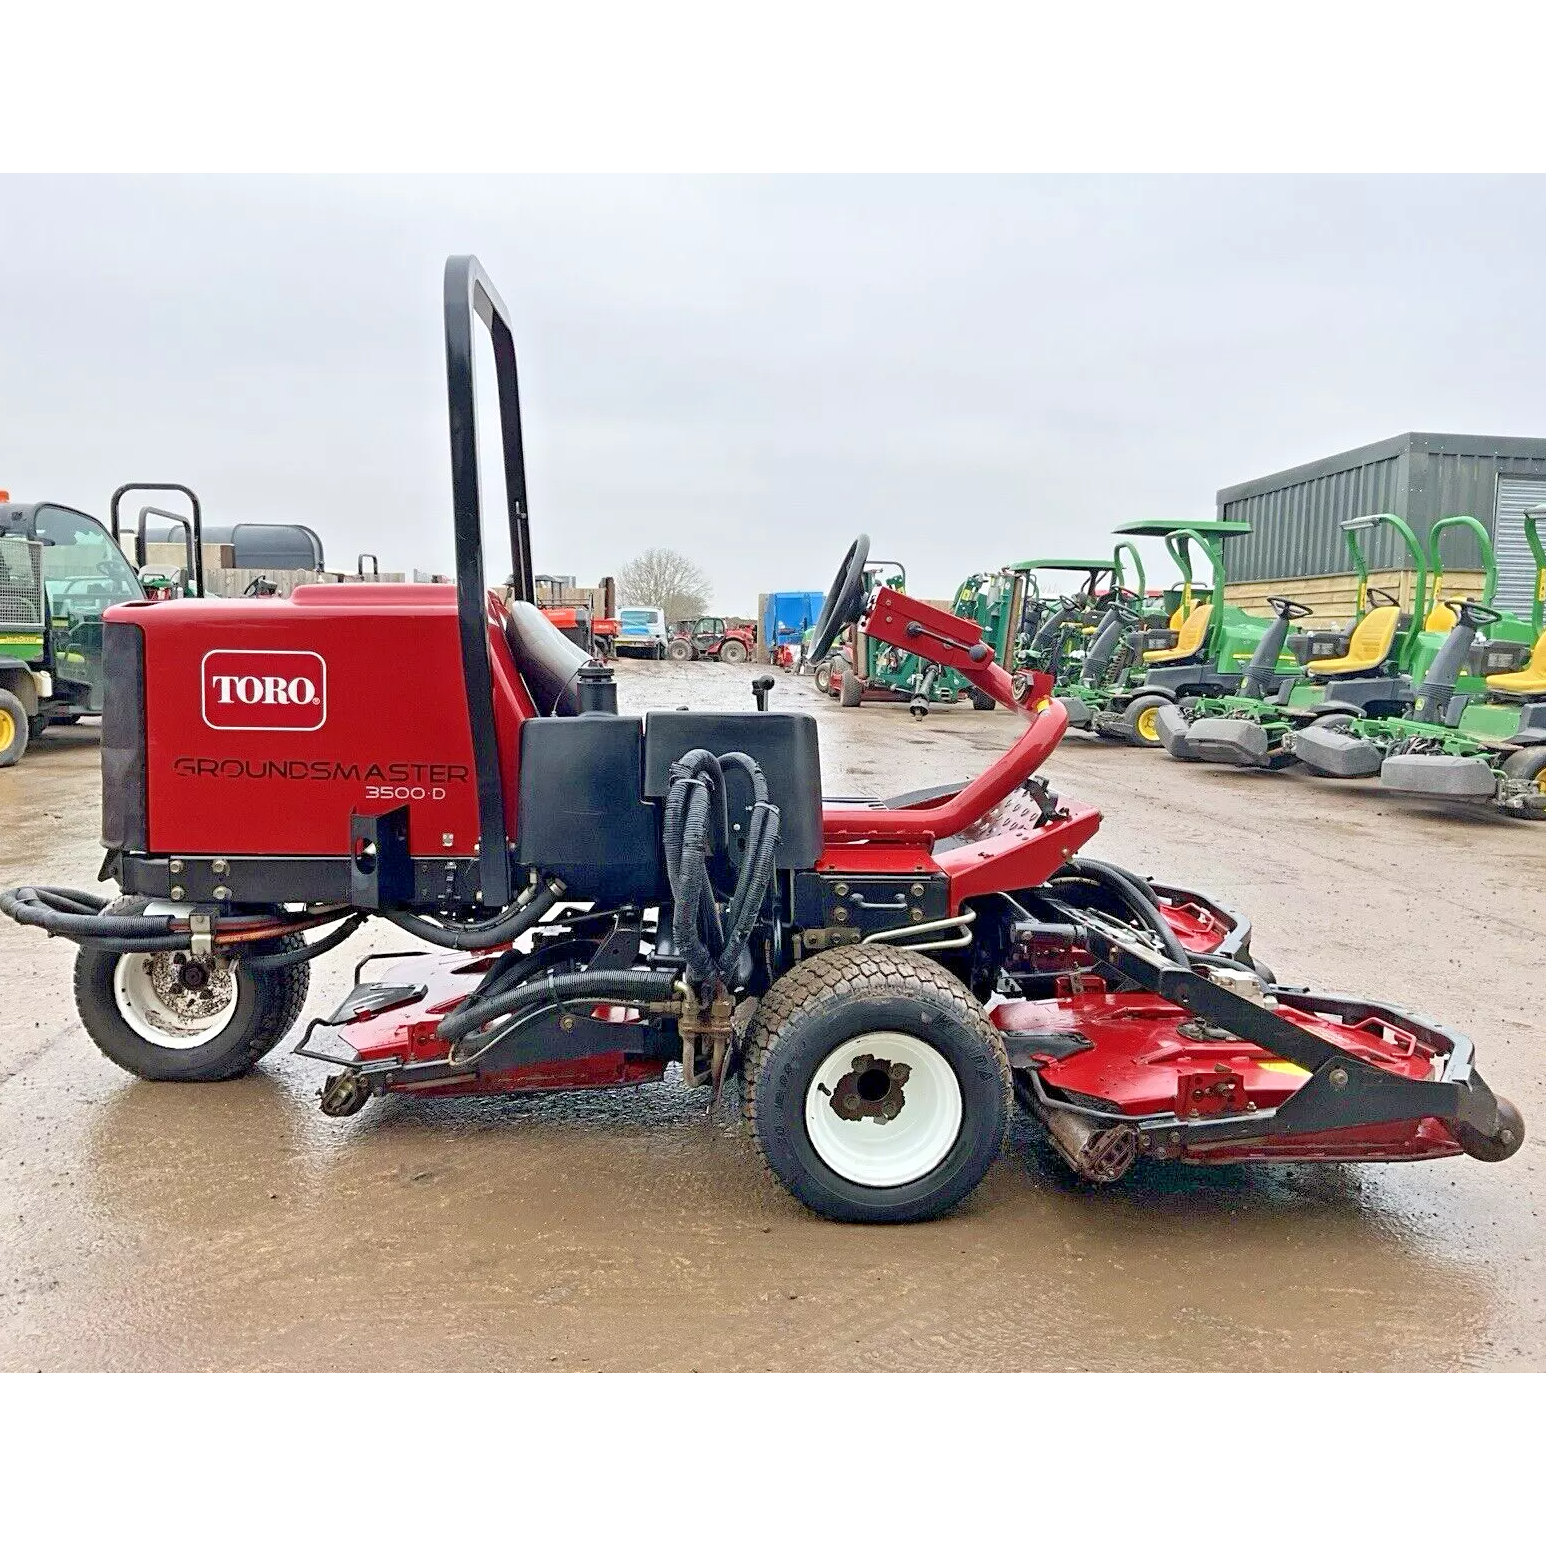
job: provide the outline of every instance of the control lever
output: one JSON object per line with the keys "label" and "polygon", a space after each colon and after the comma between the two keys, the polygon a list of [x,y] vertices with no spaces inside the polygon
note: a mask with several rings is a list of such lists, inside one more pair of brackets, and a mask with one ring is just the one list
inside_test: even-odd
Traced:
{"label": "control lever", "polygon": [[914,619],[906,624],[905,633],[908,638],[928,637],[943,644],[948,648],[964,649],[969,659],[978,664],[990,659],[993,653],[991,647],[980,640],[969,647],[963,645],[960,641],[928,628]]}
{"label": "control lever", "polygon": [[756,700],[757,712],[768,712],[768,697],[775,684],[775,680],[772,676],[764,675],[753,680],[751,687],[752,692]]}

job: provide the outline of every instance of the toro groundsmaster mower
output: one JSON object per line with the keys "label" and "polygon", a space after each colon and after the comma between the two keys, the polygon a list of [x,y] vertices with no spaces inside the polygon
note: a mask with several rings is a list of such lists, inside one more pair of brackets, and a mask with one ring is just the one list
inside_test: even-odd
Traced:
{"label": "toro groundsmaster mower", "polygon": [[[371,1100],[640,1084],[679,1064],[688,1087],[739,1079],[762,1156],[791,1193],[830,1219],[896,1222],[936,1216],[972,1192],[999,1151],[1012,1094],[1020,1098],[1076,1173],[1112,1182],[1138,1161],[1507,1159],[1524,1141],[1520,1114],[1482,1081],[1466,1036],[1365,999],[1279,987],[1253,960],[1249,925],[1200,893],[1080,856],[1100,813],[1056,794],[1039,772],[1066,723],[1041,690],[1021,702],[976,625],[885,587],[866,593],[867,538],[850,547],[821,609],[818,654],[847,627],[956,671],[1025,721],[1019,740],[969,783],[881,800],[826,795],[814,719],[766,710],[766,680],[755,711],[619,714],[609,667],[594,666],[535,606],[514,346],[508,314],[474,259],[452,258],[444,278],[457,586],[305,586],[283,601],[120,605],[108,616],[103,832],[118,899],[60,887],[21,886],[0,898],[10,917],[80,941],[74,989],[85,1028],[110,1059],[147,1079],[214,1080],[246,1072],[301,1018],[311,962],[373,915],[390,919],[427,948],[362,960],[343,1002],[310,1022],[295,1050],[328,1066],[322,1109],[343,1117]],[[473,372],[474,316],[492,333],[516,597],[507,608],[485,586]],[[382,714],[382,692],[412,712]]]}

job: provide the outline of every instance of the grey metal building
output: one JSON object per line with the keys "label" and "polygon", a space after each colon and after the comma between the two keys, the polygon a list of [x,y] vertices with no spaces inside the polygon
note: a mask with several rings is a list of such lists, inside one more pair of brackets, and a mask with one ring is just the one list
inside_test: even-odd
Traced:
{"label": "grey metal building", "polygon": [[[1445,515],[1468,514],[1479,518],[1493,537],[1499,568],[1498,604],[1527,611],[1534,584],[1534,564],[1524,537],[1522,512],[1532,505],[1546,503],[1546,439],[1409,433],[1217,491],[1217,517],[1251,522],[1252,533],[1233,540],[1228,549],[1231,582],[1259,581],[1350,572],[1341,522],[1354,516],[1388,512],[1404,518],[1425,541],[1433,521]],[[1394,532],[1372,532],[1365,545],[1371,570],[1401,568],[1406,560]],[[1471,567],[1469,556],[1456,556],[1456,567]]]}

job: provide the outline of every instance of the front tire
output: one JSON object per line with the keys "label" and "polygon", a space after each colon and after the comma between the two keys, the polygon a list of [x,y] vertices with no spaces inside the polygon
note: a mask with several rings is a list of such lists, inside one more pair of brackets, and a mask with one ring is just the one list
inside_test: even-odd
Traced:
{"label": "front tire", "polygon": [[1162,745],[1158,727],[1158,717],[1160,710],[1167,706],[1169,700],[1153,693],[1136,697],[1127,707],[1122,716],[1122,724],[1125,737],[1129,744],[1142,748],[1155,748]]}
{"label": "front tire", "polygon": [[20,699],[7,690],[0,689],[0,768],[11,766],[18,762],[26,751],[31,734],[28,715]]}
{"label": "front tire", "polygon": [[997,706],[996,702],[990,695],[975,688],[969,688],[969,694],[972,708],[977,711],[993,711]]}
{"label": "front tire", "polygon": [[692,645],[687,640],[679,639],[671,642],[667,649],[667,655],[672,661],[685,662],[692,660],[694,654]]}
{"label": "front tire", "polygon": [[[1512,753],[1503,761],[1502,770],[1505,777],[1516,781],[1534,783],[1539,794],[1546,795],[1546,748],[1536,747]],[[1546,811],[1540,808],[1504,806],[1505,813],[1517,819],[1539,821],[1546,820]]]}
{"label": "front tire", "polygon": [[[77,956],[74,977],[76,1005],[87,1032],[106,1057],[123,1069],[145,1080],[199,1082],[227,1080],[245,1074],[285,1036],[302,1012],[309,983],[309,963],[256,973],[238,959],[216,957],[206,964],[184,951],[116,953],[82,945]],[[147,899],[126,896],[109,905],[109,916],[137,916],[147,911]]]}
{"label": "front tire", "polygon": [[731,639],[725,641],[720,650],[720,659],[724,662],[734,664],[744,663],[749,656],[745,646],[739,640]]}
{"label": "front tire", "polygon": [[742,1058],[747,1110],[763,1159],[788,1191],[818,1215],[841,1222],[898,1223],[932,1219],[954,1208],[979,1184],[1003,1145],[1013,1084],[1002,1040],[965,987],[935,961],[885,945],[856,945],[821,952],[787,972],[762,999],[747,1029]]}
{"label": "front tire", "polygon": [[846,670],[840,679],[839,701],[842,707],[849,708],[861,706],[863,692],[863,683],[852,668]]}

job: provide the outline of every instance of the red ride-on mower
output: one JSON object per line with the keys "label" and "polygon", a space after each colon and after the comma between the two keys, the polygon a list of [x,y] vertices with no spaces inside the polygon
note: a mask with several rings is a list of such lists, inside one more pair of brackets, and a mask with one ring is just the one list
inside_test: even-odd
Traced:
{"label": "red ride-on mower", "polygon": [[[882,800],[824,798],[815,721],[768,710],[763,678],[756,711],[619,714],[610,669],[594,665],[535,606],[514,347],[508,312],[473,259],[446,266],[445,307],[458,585],[305,586],[284,600],[121,604],[107,612],[103,833],[118,900],[58,887],[18,887],[0,900],[10,917],[80,941],[74,987],[85,1028],[109,1058],[146,1079],[215,1080],[245,1073],[300,1019],[312,961],[374,915],[392,920],[427,948],[364,960],[344,1001],[309,1023],[296,1051],[328,1066],[322,1109],[345,1117],[376,1096],[417,1098],[644,1083],[679,1061],[688,1087],[739,1077],[763,1157],[793,1195],[832,1219],[899,1222],[936,1216],[970,1194],[999,1151],[1013,1092],[1080,1177],[1112,1182],[1137,1161],[1506,1159],[1524,1140],[1520,1115],[1482,1082],[1464,1036],[1378,1003],[1278,986],[1251,958],[1249,925],[1200,894],[1078,856],[1100,814],[1057,795],[1037,772],[1066,728],[1045,678],[1020,697],[975,624],[883,587],[865,599],[866,538],[848,550],[816,628],[817,659],[848,626],[955,671],[1025,722],[1019,741],[970,783]],[[497,378],[515,597],[507,608],[485,586],[473,375],[474,315],[490,328]],[[380,713],[387,661],[392,698],[412,713]]]}

